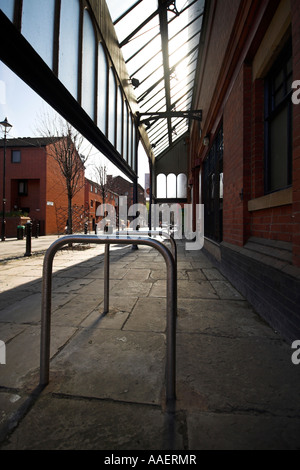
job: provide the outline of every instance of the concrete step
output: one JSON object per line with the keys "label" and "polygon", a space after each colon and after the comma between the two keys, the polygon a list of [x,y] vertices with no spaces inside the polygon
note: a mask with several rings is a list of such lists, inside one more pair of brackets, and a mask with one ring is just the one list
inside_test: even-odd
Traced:
{"label": "concrete step", "polygon": [[292,245],[291,243],[273,240],[268,240],[260,238],[251,237],[245,245],[244,248],[251,251],[255,252],[274,259],[275,260],[279,260],[284,261],[287,263],[292,264],[292,260],[293,256],[292,251]]}

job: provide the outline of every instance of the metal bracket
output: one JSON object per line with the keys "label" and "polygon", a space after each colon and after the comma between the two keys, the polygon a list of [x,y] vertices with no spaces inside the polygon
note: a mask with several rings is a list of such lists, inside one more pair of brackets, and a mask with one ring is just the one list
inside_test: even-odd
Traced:
{"label": "metal bracket", "polygon": [[[173,118],[181,117],[183,118],[195,120],[202,122],[202,110],[193,110],[189,111],[181,111],[159,112],[155,112],[143,113],[137,112],[138,125],[145,124],[149,126],[150,125],[154,122],[160,119]],[[145,117],[145,120],[140,118]]]}

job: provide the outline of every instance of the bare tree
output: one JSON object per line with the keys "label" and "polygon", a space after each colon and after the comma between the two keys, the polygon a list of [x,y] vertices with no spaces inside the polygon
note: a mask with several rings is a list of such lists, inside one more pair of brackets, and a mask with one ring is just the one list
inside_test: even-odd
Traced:
{"label": "bare tree", "polygon": [[66,121],[57,115],[51,116],[44,114],[40,121],[38,131],[41,136],[49,139],[48,153],[57,163],[59,167],[65,183],[68,202],[68,210],[67,233],[72,235],[73,229],[73,211],[72,202],[75,195],[81,190],[84,185],[84,174],[85,164],[88,158],[88,153],[85,157],[81,152],[84,141],[84,138]]}
{"label": "bare tree", "polygon": [[95,181],[98,185],[100,189],[102,198],[102,203],[105,204],[105,199],[107,188],[108,190],[107,183],[107,165],[101,163],[97,165],[94,165],[94,175]]}

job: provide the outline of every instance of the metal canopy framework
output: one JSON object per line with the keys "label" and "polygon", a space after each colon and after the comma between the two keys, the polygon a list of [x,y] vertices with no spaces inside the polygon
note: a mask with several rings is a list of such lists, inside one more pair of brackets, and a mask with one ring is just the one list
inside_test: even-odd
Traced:
{"label": "metal canopy framework", "polygon": [[201,110],[191,110],[192,100],[197,63],[205,0],[128,0],[121,2],[117,0],[107,0],[108,5],[131,80],[135,88],[139,109],[138,117],[139,123],[145,126],[156,158],[175,142],[187,133],[191,119],[202,120]]}

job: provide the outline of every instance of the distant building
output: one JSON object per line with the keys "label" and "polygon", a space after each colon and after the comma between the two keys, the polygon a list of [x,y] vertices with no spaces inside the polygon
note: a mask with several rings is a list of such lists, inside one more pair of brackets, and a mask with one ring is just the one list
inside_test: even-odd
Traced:
{"label": "distant building", "polygon": [[[133,193],[134,184],[120,176],[113,177],[112,175],[107,175],[107,187],[116,193],[120,196],[127,196],[128,200],[129,207],[134,204]],[[145,200],[144,189],[139,183],[138,185],[138,203],[145,204]]]}
{"label": "distant building", "polygon": [[149,199],[150,191],[150,174],[148,173],[146,174],[145,175],[145,196],[146,200]]}
{"label": "distant building", "polygon": [[[58,164],[51,155],[51,139],[45,138],[33,138],[8,139],[6,146],[6,213],[14,213],[18,211],[28,214],[34,224],[39,223],[40,235],[64,233],[68,218],[67,211],[68,203],[65,182]],[[74,215],[73,224],[76,231],[83,229],[85,215],[84,170],[83,165],[79,180],[80,189],[73,199]],[[4,141],[0,139],[0,190],[2,195],[3,187],[3,151]],[[6,237],[16,237],[16,228],[10,233],[6,233]]]}
{"label": "distant building", "polygon": [[109,204],[116,208],[116,216],[118,213],[118,208],[119,196],[108,188],[106,184],[104,188],[96,182],[86,178],[85,181],[85,207],[87,210],[88,232],[94,232],[96,224],[104,217],[100,216],[97,216],[97,209],[103,204]]}
{"label": "distant building", "polygon": [[[144,188],[138,183],[138,201],[134,201],[134,184],[120,176],[113,177],[112,175],[107,175],[107,187],[111,190],[116,193],[120,196],[127,196],[127,214],[131,206],[136,202],[142,205],[146,206],[146,201]],[[125,224],[129,222],[129,223],[136,218],[136,215],[132,216],[128,216],[127,221]],[[147,223],[146,219],[143,223]]]}

